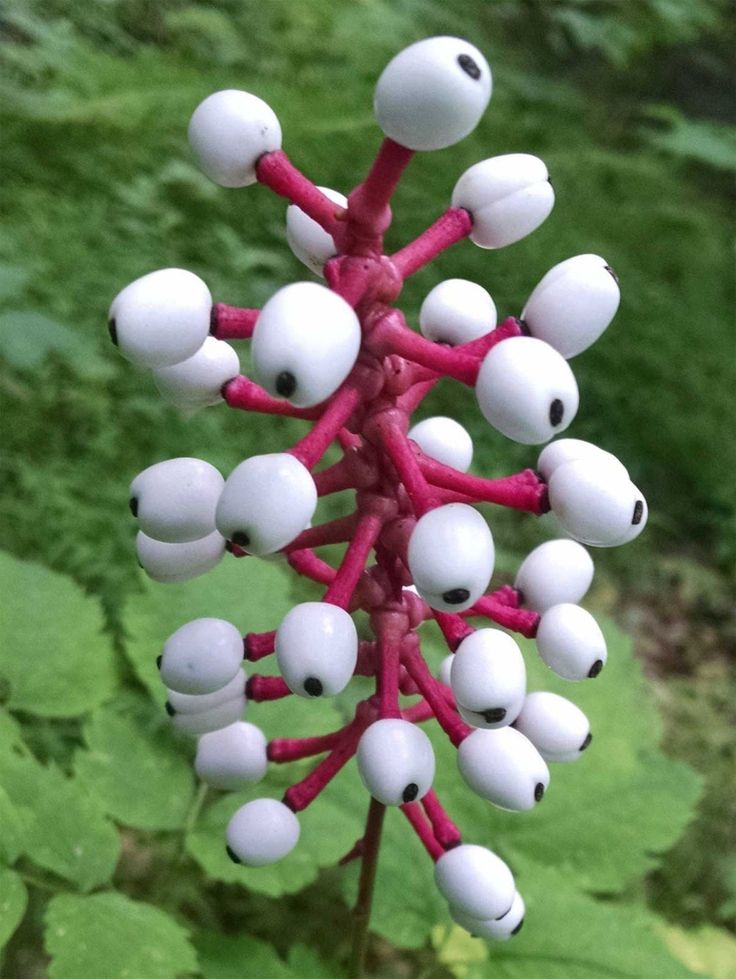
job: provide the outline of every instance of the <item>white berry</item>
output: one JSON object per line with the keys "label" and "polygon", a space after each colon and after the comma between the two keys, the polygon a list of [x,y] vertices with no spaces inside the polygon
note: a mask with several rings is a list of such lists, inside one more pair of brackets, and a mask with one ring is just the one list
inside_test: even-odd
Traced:
{"label": "white berry", "polygon": [[250,553],[257,555],[273,553],[291,542],[310,522],[317,505],[317,491],[310,473],[295,457],[287,453],[275,453],[251,457],[237,466],[227,479],[216,510],[216,525],[223,535]]}
{"label": "white berry", "polygon": [[530,155],[517,153],[490,158],[473,165],[459,179],[452,193],[452,206],[467,209],[472,219],[471,240],[481,248],[499,248],[516,242],[536,229],[547,218],[554,204],[554,194],[545,164],[538,158]]}
{"label": "white berry", "polygon": [[435,759],[430,740],[418,726],[402,719],[385,718],[372,723],[362,735],[357,750],[357,761],[359,773],[366,788],[373,798],[385,805],[402,805],[422,798],[431,788],[435,770]]}
{"label": "white berry", "polygon": [[299,407],[315,406],[334,393],[352,369],[360,349],[361,335],[360,323],[352,307],[336,293],[317,283],[301,282],[282,287],[268,300],[258,317],[252,339],[252,353],[254,369],[258,380],[272,395],[286,398]]}
{"label": "white berry", "polygon": [[185,457],[165,461],[152,465],[139,474],[130,484],[130,506],[143,532],[156,540],[172,543],[183,543],[197,540],[210,534],[215,530],[214,518],[216,505],[225,481],[216,468],[201,460]]}
{"label": "white berry", "polygon": [[549,771],[544,760],[531,742],[518,731],[511,727],[505,727],[494,730],[476,729],[462,741],[458,750],[458,767],[463,778],[473,791],[498,807],[513,811],[523,811],[533,808],[542,798],[549,783]]}
{"label": "white berry", "polygon": [[521,895],[516,891],[511,907],[506,914],[499,918],[492,918],[481,920],[450,906],[450,913],[453,920],[468,931],[472,936],[495,941],[506,941],[521,930],[525,914],[525,905]]}
{"label": "white berry", "polygon": [[465,428],[453,419],[445,416],[434,416],[416,424],[408,431],[408,437],[416,443],[425,455],[461,472],[467,472],[472,461],[473,453],[473,442]]}
{"label": "white berry", "polygon": [[192,356],[202,345],[209,332],[212,303],[210,292],[204,282],[196,275],[183,269],[169,268],[152,272],[137,279],[119,292],[110,306],[108,322],[111,338],[126,358],[139,366],[157,368],[176,364]]}
{"label": "white berry", "polygon": [[150,578],[162,583],[174,583],[187,581],[209,571],[218,564],[225,552],[225,539],[217,530],[204,537],[187,543],[168,543],[155,540],[141,532],[136,535],[136,550],[139,562]]}
{"label": "white berry", "polygon": [[645,514],[644,499],[637,487],[616,469],[587,459],[582,459],[561,464],[553,473],[549,481],[549,500],[551,508],[564,530],[580,542],[595,546],[613,546],[634,538],[642,528]]}
{"label": "white berry", "polygon": [[237,721],[229,726],[204,734],[198,741],[195,762],[195,771],[199,778],[212,788],[234,791],[263,778],[267,769],[267,741],[262,731],[253,724],[243,721]]}
{"label": "white berry", "polygon": [[537,648],[542,659],[554,672],[565,679],[577,681],[598,676],[607,659],[606,641],[600,628],[591,614],[579,606],[571,603],[561,603],[545,611],[541,617],[536,636]]}
{"label": "white berry", "polygon": [[238,809],[230,820],[226,832],[227,845],[231,854],[237,861],[249,866],[262,866],[276,862],[286,856],[297,844],[300,833],[299,822],[294,812],[283,803],[274,799],[262,798],[247,803]]}
{"label": "white berry", "polygon": [[555,440],[543,448],[538,458],[537,469],[545,480],[549,481],[555,471],[566,462],[577,461],[588,461],[593,467],[605,467],[613,469],[628,480],[630,478],[628,471],[615,455],[587,441],[571,438],[554,439]]}
{"label": "white berry", "polygon": [[414,43],[397,54],[384,69],[377,83],[374,98],[374,110],[378,123],[384,134],[403,146],[420,151],[441,149],[457,143],[475,129],[489,102],[492,88],[491,70],[482,54],[469,42],[453,37],[432,37]]}
{"label": "white berry", "polygon": [[[294,255],[315,274],[324,277],[324,265],[328,260],[336,255],[338,250],[332,236],[295,204],[291,204],[286,211],[286,229],[287,241]],[[341,208],[347,207],[347,199],[343,194],[326,187],[317,187],[323,194]]]}
{"label": "white berry", "polygon": [[279,670],[292,692],[304,697],[333,696],[345,688],[352,677],[357,660],[358,646],[357,632],[351,615],[340,607],[323,602],[306,602],[297,605],[287,613],[276,632],[275,649]]}
{"label": "white berry", "polygon": [[472,844],[462,844],[445,852],[437,861],[435,867],[435,877],[436,885],[451,907],[481,920],[498,917],[508,912],[514,899],[515,889],[513,876],[505,862],[487,848]]}
{"label": "white berry", "polygon": [[532,742],[546,762],[563,762],[576,760],[592,741],[589,721],[583,712],[574,704],[565,698],[550,692],[535,692],[528,695],[514,726]]}
{"label": "white berry", "polygon": [[154,382],[163,399],[186,412],[220,403],[223,399],[221,390],[226,383],[240,374],[239,356],[231,345],[208,335],[200,348],[190,358],[172,366],[155,369],[153,373]]}
{"label": "white berry", "polygon": [[548,344],[530,337],[511,337],[493,347],[484,358],[476,383],[476,396],[483,415],[492,426],[510,439],[523,444],[537,444],[545,442],[568,427],[576,415],[579,403],[579,393],[573,373],[564,358]]}
{"label": "white berry", "polygon": [[477,726],[497,728],[512,723],[521,709],[526,692],[526,669],[520,648],[512,637],[498,629],[486,628],[477,630],[464,639],[456,650],[451,670],[451,684],[457,704],[479,716],[481,721]]}
{"label": "white berry", "polygon": [[273,110],[261,99],[249,93],[231,89],[217,92],[204,99],[195,110],[190,120],[188,132],[189,141],[200,168],[212,180],[221,186],[231,188],[247,186],[256,182],[256,165],[262,154],[280,149],[282,136],[280,124]]}
{"label": "white berry", "polygon": [[246,699],[244,693],[233,698],[204,710],[185,713],[174,712],[171,716],[171,722],[174,729],[179,733],[197,736],[226,727],[240,720],[246,708]]}
{"label": "white berry", "polygon": [[482,596],[488,585],[493,571],[495,551],[491,532],[482,516],[467,504],[447,504],[426,513],[418,520],[409,540],[408,553],[409,568],[420,595],[434,609],[447,612],[460,612],[470,607]]}
{"label": "white berry", "polygon": [[522,594],[523,604],[540,613],[555,605],[565,602],[578,603],[587,592],[593,579],[594,571],[593,561],[588,552],[581,544],[569,539],[558,539],[545,542],[531,551],[518,570],[514,585]]}
{"label": "white berry", "polygon": [[438,673],[438,677],[441,682],[447,686],[449,686],[451,682],[451,675],[452,663],[454,658],[454,654],[450,654],[441,661]]}
{"label": "white berry", "polygon": [[614,273],[605,260],[597,255],[585,254],[568,259],[551,268],[534,289],[520,316],[532,335],[550,344],[565,358],[574,357],[594,343],[612,321],[620,303],[620,290]]}
{"label": "white berry", "polygon": [[454,278],[442,281],[429,292],[420,308],[419,323],[422,334],[430,340],[454,346],[472,341],[491,332],[496,327],[497,313],[495,304],[489,293],[480,285],[466,279]]}
{"label": "white berry", "polygon": [[175,713],[194,714],[211,709],[243,695],[245,691],[246,675],[241,668],[233,678],[219,689],[206,694],[185,694],[167,688],[167,709],[170,714]]}
{"label": "white berry", "polygon": [[241,634],[235,626],[223,619],[205,617],[193,620],[180,627],[168,638],[163,648],[160,666],[161,679],[168,688],[184,694],[207,694],[218,690],[231,681],[240,670],[244,655],[244,646]]}

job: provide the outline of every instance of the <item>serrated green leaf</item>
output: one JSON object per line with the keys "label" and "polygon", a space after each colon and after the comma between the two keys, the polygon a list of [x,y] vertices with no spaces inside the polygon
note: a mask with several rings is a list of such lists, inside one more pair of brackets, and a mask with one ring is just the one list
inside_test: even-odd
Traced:
{"label": "serrated green leaf", "polygon": [[74,582],[37,564],[20,561],[6,553],[0,553],[0,592],[7,596],[0,625],[0,675],[9,683],[10,691],[6,703],[7,708],[49,717],[72,717],[96,707],[111,696],[116,684],[116,666],[110,641],[102,632],[103,618],[98,602],[84,595]]}
{"label": "serrated green leaf", "polygon": [[12,935],[24,916],[27,903],[27,892],[24,884],[18,875],[10,869],[0,867],[0,949],[4,946]]}
{"label": "serrated green leaf", "polygon": [[25,832],[24,828],[30,815],[26,809],[19,808],[13,804],[4,788],[0,784],[0,861],[9,864],[13,864],[23,851],[24,847]]}
{"label": "serrated green leaf", "polygon": [[83,734],[89,750],[79,750],[75,756],[75,770],[79,779],[100,802],[105,811],[124,824],[146,830],[176,829],[183,825],[191,802],[194,783],[191,764],[168,728],[164,719],[152,716],[155,709],[149,702],[135,701],[124,705],[125,714],[118,705],[109,705],[96,711],[85,726]]}
{"label": "serrated green leaf", "polygon": [[656,856],[673,844],[690,818],[700,792],[701,780],[686,766],[665,756],[659,749],[660,721],[628,639],[609,623],[602,623],[610,649],[607,666],[595,682],[567,683],[554,676],[540,661],[533,642],[523,642],[530,690],[553,690],[578,704],[590,718],[594,739],[591,748],[576,763],[551,765],[551,784],[542,803],[531,812],[511,813],[495,809],[472,794],[458,774],[454,749],[428,725],[439,758],[435,787],[468,840],[493,844],[512,864],[516,858],[526,858],[575,871],[582,885],[598,892],[617,892],[656,864]]}
{"label": "serrated green leaf", "polygon": [[229,936],[216,933],[207,933],[197,937],[195,943],[204,979],[239,979],[251,975],[260,979],[339,979],[341,973],[324,963],[314,951],[304,946],[293,946],[289,951],[287,963],[282,960],[272,945],[247,935]]}
{"label": "serrated green leaf", "polygon": [[145,903],[134,901],[119,893],[109,892],[91,896],[58,895],[50,900],[46,916],[45,947],[51,958],[49,973],[50,979],[79,979],[83,977],[113,979],[172,979],[197,970],[196,957],[185,930],[163,911]]}
{"label": "serrated green leaf", "polygon": [[105,816],[97,802],[78,781],[67,779],[56,767],[45,768],[32,759],[0,754],[0,780],[12,803],[19,809],[25,810],[24,852],[34,863],[55,873],[77,885],[81,890],[88,890],[109,880],[117,862],[119,851],[119,839],[115,829]]}

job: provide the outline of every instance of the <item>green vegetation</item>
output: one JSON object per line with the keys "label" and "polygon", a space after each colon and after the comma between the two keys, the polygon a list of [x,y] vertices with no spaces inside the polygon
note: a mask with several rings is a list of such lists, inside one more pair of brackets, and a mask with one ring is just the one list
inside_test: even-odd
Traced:
{"label": "green vegetation", "polygon": [[[212,186],[192,165],[185,128],[196,102],[219,87],[239,87],[262,94],[282,120],[287,152],[316,181],[346,191],[359,181],[380,139],[371,114],[372,85],[381,66],[404,44],[431,33],[465,34],[487,53],[496,77],[492,104],[477,133],[455,148],[415,159],[397,195],[390,244],[398,248],[442,211],[458,173],[483,156],[516,150],[537,153],[549,164],[558,197],[553,215],[532,238],[494,254],[461,244],[408,284],[402,300],[410,319],[437,278],[461,275],[487,285],[502,312],[516,312],[547,267],[573,254],[592,250],[608,257],[622,279],[623,305],[610,331],[572,364],[581,387],[581,411],[571,434],[598,442],[624,458],[653,508],[648,533],[621,552],[595,553],[600,580],[592,601],[634,636],[648,680],[616,626],[607,625],[612,659],[602,679],[578,695],[596,728],[596,749],[579,764],[554,773],[554,789],[538,812],[521,817],[491,811],[461,788],[450,752],[437,740],[440,791],[468,838],[492,843],[512,863],[531,912],[515,942],[489,950],[453,929],[431,885],[430,869],[398,817],[389,818],[376,898],[372,968],[385,977],[538,979],[734,975],[736,916],[735,770],[736,634],[732,618],[736,529],[732,220],[736,141],[727,65],[734,35],[727,0],[502,0],[445,6],[428,0],[337,2],[134,0],[6,0],[0,13],[0,210],[0,439],[0,590],[5,597],[0,640],[0,937],[7,977],[172,979],[177,976],[339,977],[346,957],[355,868],[334,868],[359,834],[367,799],[348,769],[304,817],[302,845],[284,864],[255,873],[233,867],[224,857],[220,830],[237,799],[197,794],[187,748],[168,734],[154,662],[159,642],[188,614],[226,615],[245,629],[272,628],[293,601],[292,581],[277,565],[228,563],[190,586],[146,585],[136,566],[125,502],[131,476],[154,461],[181,454],[203,457],[226,472],[250,452],[289,444],[300,424],[237,415],[220,406],[185,420],[160,403],[149,377],[115,356],[103,326],[111,296],[134,277],[166,264],[192,268],[224,302],[258,306],[278,286],[305,274],[286,246],[282,204],[261,188],[231,193]],[[507,443],[483,425],[468,393],[448,384],[436,391],[426,411],[457,416],[475,436],[477,470],[492,475],[534,463],[535,452]],[[252,710],[270,735],[327,730],[339,720],[340,702],[296,711],[276,704]],[[539,536],[538,526],[490,513],[506,574]],[[299,776],[297,767],[271,775],[273,790]]]}

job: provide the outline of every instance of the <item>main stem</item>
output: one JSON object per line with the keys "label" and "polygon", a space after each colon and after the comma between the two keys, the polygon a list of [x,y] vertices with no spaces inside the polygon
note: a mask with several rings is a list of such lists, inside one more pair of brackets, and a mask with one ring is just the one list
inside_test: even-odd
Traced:
{"label": "main stem", "polygon": [[358,895],[353,911],[353,935],[349,975],[350,979],[363,979],[368,940],[369,926],[382,829],[386,806],[371,797],[363,840],[361,867]]}

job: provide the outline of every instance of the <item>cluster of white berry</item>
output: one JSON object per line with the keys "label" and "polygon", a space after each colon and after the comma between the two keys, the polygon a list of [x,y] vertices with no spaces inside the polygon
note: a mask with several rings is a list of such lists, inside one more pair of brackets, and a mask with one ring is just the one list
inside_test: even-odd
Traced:
{"label": "cluster of white berry", "polygon": [[[506,863],[484,847],[465,844],[432,790],[435,753],[418,723],[434,718],[457,747],[459,771],[471,789],[500,808],[522,812],[538,804],[549,784],[548,762],[575,761],[592,741],[588,719],[573,703],[551,692],[528,692],[524,657],[508,630],[469,625],[472,616],[535,638],[540,656],[556,674],[574,682],[597,676],[606,662],[606,642],[593,617],[578,604],[591,584],[594,566],[583,544],[606,547],[631,541],[646,524],[646,503],[622,464],[609,453],[579,439],[557,439],[542,450],[535,468],[496,481],[468,475],[474,448],[467,432],[451,418],[430,418],[410,427],[409,417],[439,378],[447,375],[474,388],[482,414],[500,434],[526,445],[544,444],[570,426],[578,409],[578,388],[567,361],[596,341],[619,306],[618,281],[604,258],[583,254],[554,265],[534,289],[519,317],[497,324],[495,302],[482,286],[458,278],[442,282],[425,297],[416,333],[393,305],[404,279],[466,236],[483,249],[509,245],[533,231],[550,213],[555,198],[544,163],[523,153],[490,158],[467,169],[454,188],[451,207],[423,235],[388,258],[383,249],[391,193],[413,152],[451,146],[475,128],[491,96],[491,71],[482,54],[465,40],[440,36],[413,44],[390,61],[377,83],[374,112],[386,137],[368,177],[348,197],[310,183],[282,153],[279,120],[261,99],[240,91],[221,91],[202,101],[190,121],[189,139],[203,171],[224,188],[263,183],[287,199],[287,240],[298,259],[325,281],[287,284],[258,311],[216,304],[200,278],[179,268],[154,271],[128,286],[113,300],[108,328],[127,359],[151,369],[162,396],[185,411],[223,401],[235,408],[295,416],[314,422],[308,434],[288,451],[252,456],[226,478],[204,461],[184,457],[155,464],[131,484],[131,508],[139,523],[137,553],[144,570],[158,582],[185,581],[210,569],[225,555],[284,556],[296,571],[327,587],[322,601],[297,604],[272,633],[243,635],[228,621],[204,617],[182,625],[167,641],[158,662],[174,727],[199,738],[195,766],[200,778],[217,789],[233,790],[263,777],[268,763],[326,755],[307,777],[276,799],[257,798],[238,809],[227,828],[227,849],[234,861],[257,867],[285,857],[300,837],[297,812],[306,807],[354,754],[364,784],[377,802],[400,807],[436,863],[436,880],[455,920],[475,934],[504,940],[521,928],[525,906]],[[266,740],[259,728],[242,720],[247,700],[336,695],[358,674],[376,677],[376,695],[358,703],[353,720],[339,731],[315,738]],[[494,540],[475,503],[494,502],[537,514],[551,510],[569,538],[547,541],[526,557],[513,584],[487,593],[494,566]],[[435,679],[421,656],[417,629],[429,617],[438,621],[451,652]],[[345,489],[355,490],[355,514],[312,526],[319,497]],[[237,355],[225,339],[250,339],[255,381],[240,375]],[[275,653],[280,676],[246,676],[242,664]],[[337,569],[315,555],[315,547],[346,541],[348,545]],[[368,611],[373,637],[360,641],[351,613]],[[335,440],[343,452],[339,463],[315,468]]]}

